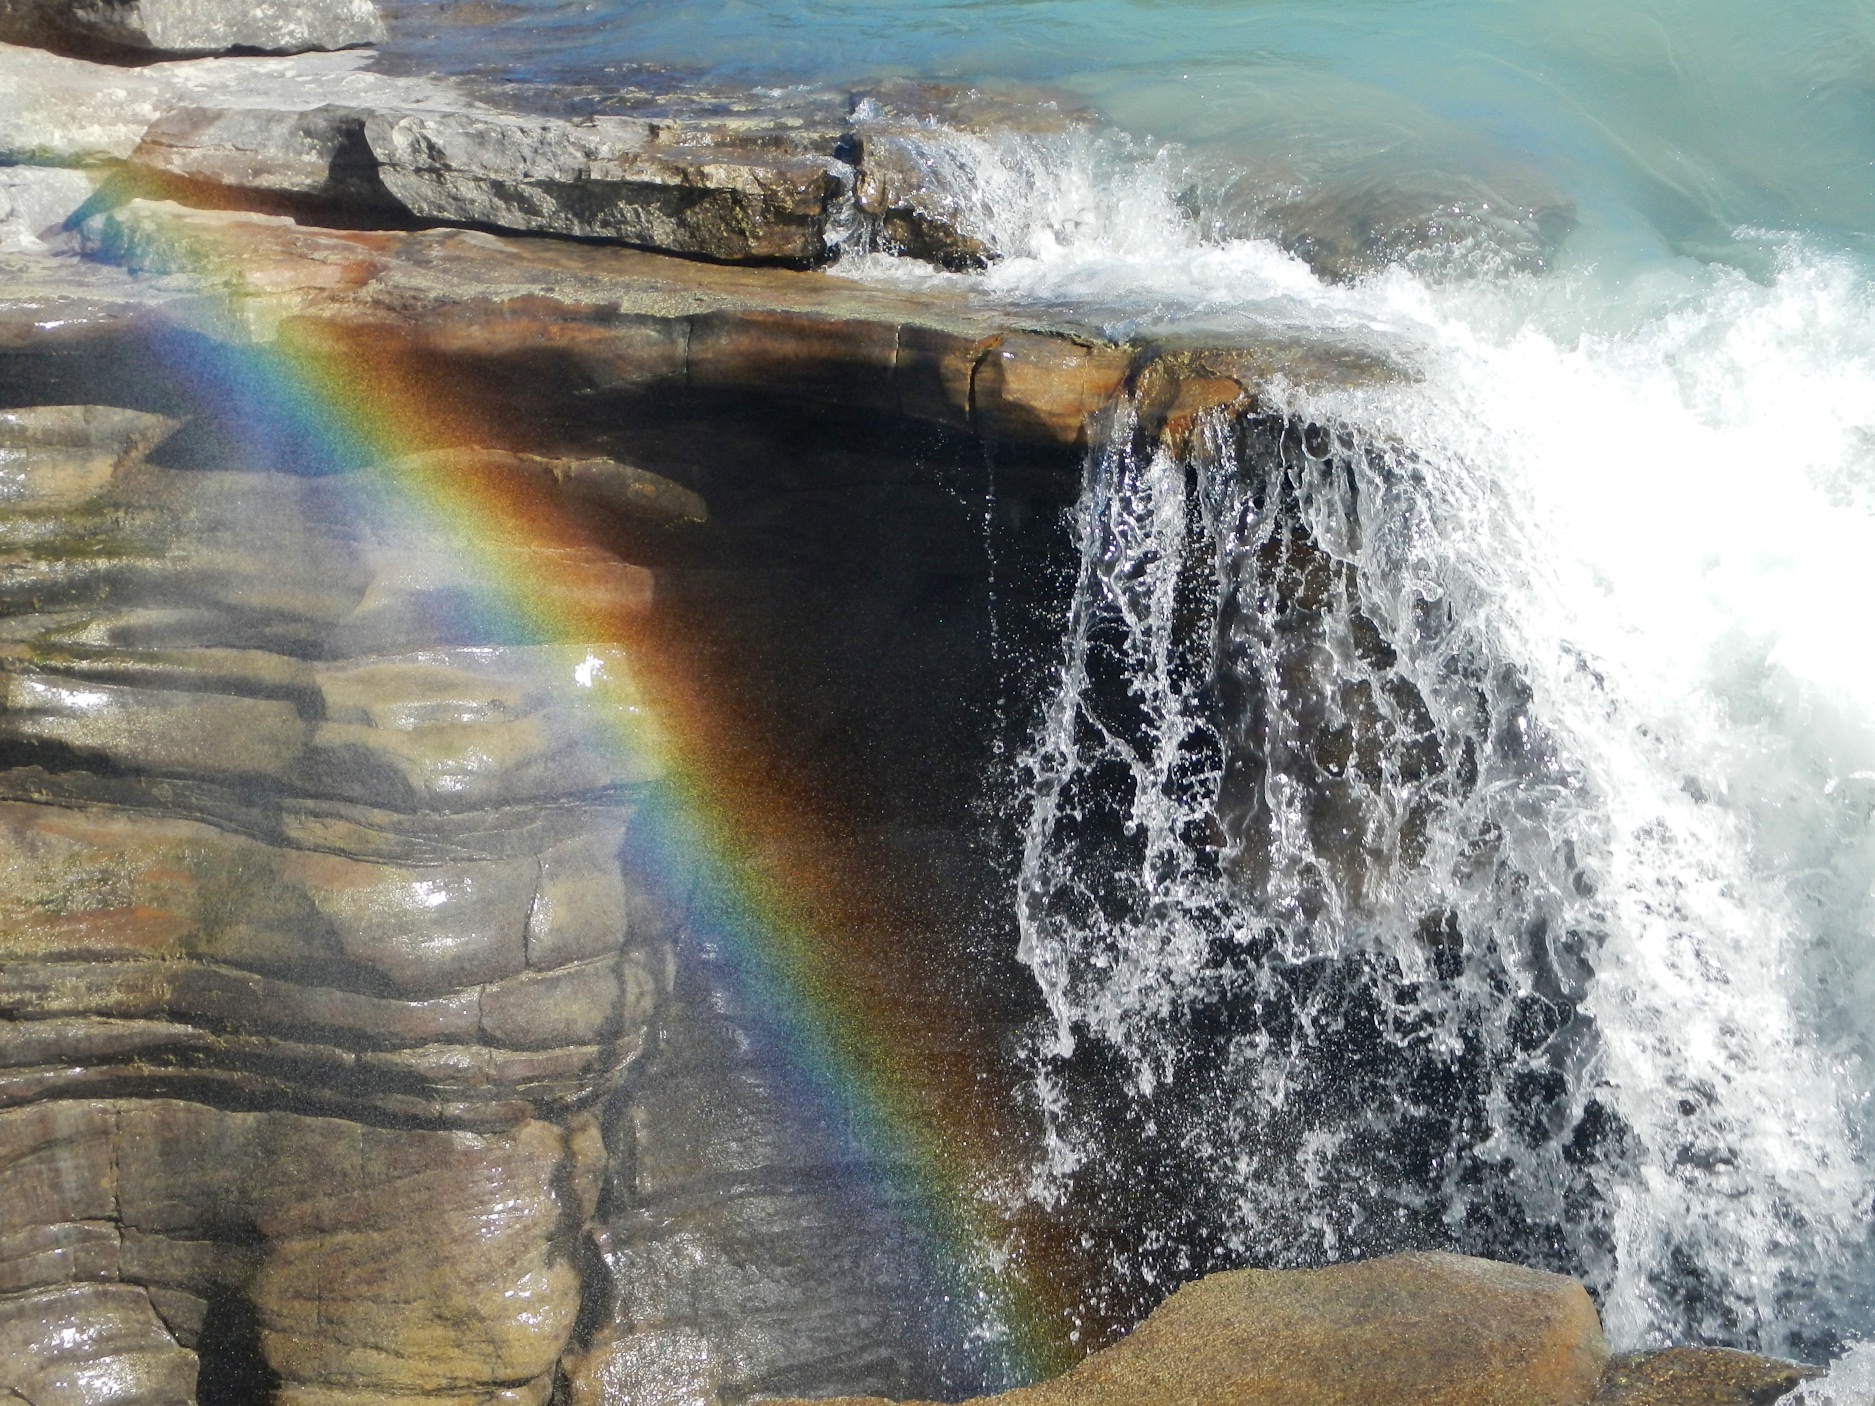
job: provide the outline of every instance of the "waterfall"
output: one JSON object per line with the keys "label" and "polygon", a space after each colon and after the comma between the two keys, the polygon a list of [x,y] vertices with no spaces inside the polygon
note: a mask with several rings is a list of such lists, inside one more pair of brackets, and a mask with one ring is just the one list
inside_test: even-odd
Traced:
{"label": "waterfall", "polygon": [[[1671,710],[1624,661],[1595,653],[1566,597],[1581,587],[1504,465],[1401,436],[1398,420],[1296,396],[1240,423],[1212,414],[1181,444],[1145,432],[1133,406],[1114,407],[1090,449],[1074,525],[1081,555],[1056,684],[1025,761],[1027,819],[1017,899],[1023,952],[1054,1016],[1034,1055],[1051,1148],[1036,1189],[1104,1229],[1117,1296],[1136,1305],[1218,1264],[1302,1265],[1428,1245],[1540,1264],[1585,1277],[1619,1346],[1702,1340],[1817,1357],[1867,1303],[1869,1175],[1859,1151],[1856,1080],[1807,988],[1802,875],[1766,867],[1764,827],[1741,792],[1773,743],[1764,724],[1707,691]],[[1857,836],[1834,859],[1866,859],[1866,799]]]}

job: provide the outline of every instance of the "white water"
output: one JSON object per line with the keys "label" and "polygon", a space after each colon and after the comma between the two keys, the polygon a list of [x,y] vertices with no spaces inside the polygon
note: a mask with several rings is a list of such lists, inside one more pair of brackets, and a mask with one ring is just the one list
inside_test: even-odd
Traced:
{"label": "white water", "polygon": [[[1204,238],[1181,157],[1110,137],[981,138],[933,131],[921,142],[955,219],[1006,255],[973,284],[994,299],[1101,319],[1115,334],[1270,331],[1374,349],[1413,369],[1414,380],[1349,389],[1280,388],[1281,414],[1335,430],[1327,461],[1270,437],[1243,447],[1215,425],[1182,461],[1139,440],[1122,408],[1092,455],[1077,528],[1084,556],[1060,685],[1039,728],[1021,893],[1024,949],[1058,1021],[1037,1062],[1057,1141],[1042,1193],[1064,1197],[1116,1157],[1114,1097],[1132,1101],[1140,1169],[1188,1166],[1190,1213],[1212,1222],[1115,1246],[1116,1272],[1147,1280],[1226,1259],[1293,1264],[1429,1241],[1555,1264],[1589,1277],[1617,1347],[1702,1339],[1807,1355],[1870,1332],[1871,1070],[1875,1070],[1875,591],[1875,299],[1866,268],[1794,236],[1739,232],[1768,256],[1766,278],[1663,254],[1640,258],[1590,230],[1544,276],[1395,267],[1354,284],[1327,285],[1270,243]],[[1301,522],[1330,559],[1352,566],[1299,653],[1257,553],[1288,522]],[[1311,777],[1322,728],[1359,737],[1379,736],[1374,776]],[[1435,775],[1405,755],[1419,715],[1388,690],[1404,680],[1430,719]],[[1251,728],[1228,700],[1275,681],[1266,724]],[[871,255],[846,265],[862,278],[943,278]],[[1354,1039],[1355,988],[1377,994],[1382,1034]],[[1358,609],[1398,655],[1377,665],[1347,624]],[[1227,756],[1269,746],[1269,770],[1233,782]],[[1232,822],[1245,783],[1265,819]],[[1327,811],[1348,820],[1352,840],[1323,837]],[[1111,1056],[1086,1072],[1089,1041]]]}

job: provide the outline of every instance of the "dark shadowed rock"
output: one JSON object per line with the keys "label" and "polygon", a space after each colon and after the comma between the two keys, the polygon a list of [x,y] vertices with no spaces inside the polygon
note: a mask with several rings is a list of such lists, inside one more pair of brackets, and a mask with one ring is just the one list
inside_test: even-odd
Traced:
{"label": "dark shadowed rock", "polygon": [[411,456],[399,463],[434,472],[463,472],[522,475],[549,483],[569,495],[624,516],[659,524],[707,522],[708,508],[701,496],[661,475],[605,458],[558,458],[488,449],[447,449]]}
{"label": "dark shadowed rock", "polygon": [[1819,1369],[1780,1359],[1727,1349],[1686,1347],[1619,1355],[1608,1364],[1594,1406],[1768,1406],[1796,1389],[1804,1380],[1820,1375]]}
{"label": "dark shadowed rock", "polygon": [[370,0],[159,0],[0,0],[0,37],[10,42],[41,43],[88,52],[128,51],[172,56],[222,54],[236,49],[281,54],[338,49],[381,41],[385,36],[384,24]]}

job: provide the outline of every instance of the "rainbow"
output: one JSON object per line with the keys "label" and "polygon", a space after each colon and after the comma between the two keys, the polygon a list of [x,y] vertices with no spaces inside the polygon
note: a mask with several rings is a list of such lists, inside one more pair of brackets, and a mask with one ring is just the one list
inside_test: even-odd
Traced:
{"label": "rainbow", "polygon": [[[810,785],[755,741],[760,731],[735,713],[734,690],[711,686],[645,615],[590,605],[605,596],[577,578],[596,553],[582,522],[551,495],[513,475],[442,467],[411,458],[438,448],[504,443],[506,437],[397,347],[289,333],[268,344],[179,333],[158,338],[159,353],[203,403],[226,407],[247,429],[258,456],[294,471],[348,474],[362,511],[420,523],[467,563],[477,599],[476,637],[505,642],[601,647],[629,661],[631,678],[606,669],[582,679],[600,744],[658,766],[628,861],[640,881],[688,899],[693,924],[738,984],[741,1008],[764,1015],[758,1033],[788,1070],[796,1116],[834,1136],[878,1184],[872,1202],[902,1214],[939,1308],[932,1321],[939,1357],[972,1362],[990,1388],[1036,1381],[1068,1365],[1080,1334],[1058,1249],[1006,1210],[1011,1113],[983,1093],[994,1066],[981,1042],[971,1046],[967,1012],[949,1012],[944,1041],[931,1041],[928,982],[922,1011],[906,999],[919,983],[907,965],[917,944],[880,937],[878,886],[861,856],[828,836]],[[208,287],[240,286],[241,251],[225,236],[175,224],[169,246]],[[514,552],[513,545],[576,550]]]}

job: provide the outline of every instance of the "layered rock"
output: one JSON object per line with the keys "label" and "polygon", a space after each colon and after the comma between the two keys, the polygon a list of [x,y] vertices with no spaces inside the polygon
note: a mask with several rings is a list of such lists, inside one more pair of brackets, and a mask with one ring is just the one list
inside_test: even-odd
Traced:
{"label": "layered rock", "polygon": [[277,53],[331,50],[379,42],[385,37],[384,24],[371,0],[234,0],[6,0],[0,7],[0,37],[10,42],[45,43],[88,51],[123,51],[174,56],[220,54],[238,50]]}
{"label": "layered rock", "polygon": [[[607,1154],[593,1112],[641,1053],[671,963],[672,915],[622,869],[638,788],[656,774],[655,738],[620,736],[614,711],[630,711],[628,663],[611,645],[511,646],[462,638],[463,574],[412,521],[366,510],[361,485],[341,478],[155,469],[141,457],[174,423],[104,407],[45,407],[0,415],[0,477],[7,491],[0,698],[0,866],[8,876],[0,965],[0,1175],[9,1195],[0,1254],[0,1382],[34,1401],[183,1403],[235,1388],[283,1402],[545,1402],[574,1328]],[[648,600],[646,573],[614,564],[608,609],[629,614]],[[645,485],[643,472],[584,461],[573,476]],[[555,460],[515,460],[529,482],[552,484]]]}
{"label": "layered rock", "polygon": [[671,130],[664,124],[621,117],[552,118],[496,114],[373,114],[364,121],[364,136],[386,187],[411,214],[427,219],[609,239],[675,253],[737,261],[823,262],[830,253],[835,204],[851,185],[852,169],[832,155],[840,140],[837,131],[806,141],[790,130],[772,144],[745,131]]}

